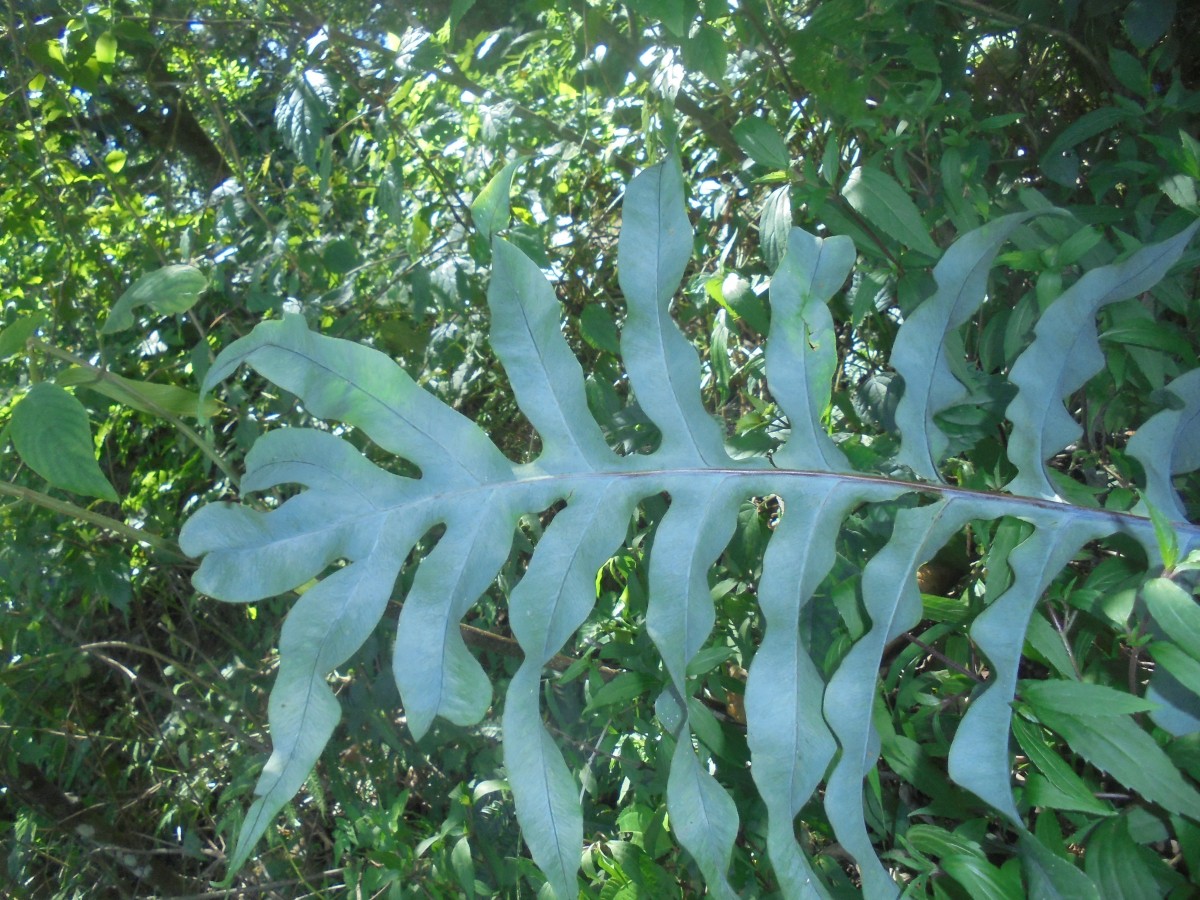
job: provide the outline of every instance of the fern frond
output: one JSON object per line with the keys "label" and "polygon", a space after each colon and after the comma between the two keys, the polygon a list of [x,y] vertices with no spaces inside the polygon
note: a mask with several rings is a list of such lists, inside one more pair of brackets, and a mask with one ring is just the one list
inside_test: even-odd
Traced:
{"label": "fern frond", "polygon": [[[324,680],[372,633],[412,547],[437,525],[445,530],[420,564],[400,616],[393,666],[410,728],[420,738],[439,716],[463,726],[480,721],[492,702],[488,677],[463,642],[457,625],[509,559],[518,519],[561,503],[509,599],[509,620],[526,657],[508,687],[503,711],[504,758],[526,842],[557,896],[573,898],[584,837],[577,782],[543,723],[540,682],[543,668],[583,624],[595,603],[595,573],[622,543],[637,503],[659,493],[671,497],[650,552],[648,628],[668,679],[655,709],[673,760],[666,790],[671,826],[717,896],[735,896],[726,876],[738,828],[737,807],[711,773],[693,736],[688,669],[713,630],[715,613],[706,575],[733,535],[740,504],[748,497],[777,494],[785,512],[767,547],[758,595],[767,630],[749,670],[745,701],[752,774],[768,810],[768,851],[787,897],[827,895],[794,834],[794,818],[825,783],[824,805],[838,840],[857,861],[864,889],[875,898],[898,893],[870,840],[862,793],[881,748],[871,717],[886,646],[922,618],[915,572],[970,521],[1015,517],[1033,530],[1008,558],[1013,581],[974,621],[969,634],[989,662],[990,680],[973,701],[950,748],[950,776],[994,808],[1018,831],[1027,880],[1046,894],[1087,894],[1087,877],[1031,840],[1013,801],[1008,740],[1025,628],[1045,587],[1088,541],[1122,531],[1152,549],[1155,531],[1146,515],[1072,506],[1055,492],[1044,463],[1079,432],[1062,401],[1100,366],[1094,315],[1102,305],[1148,290],[1179,258],[1197,227],[1084,276],[1048,310],[1013,370],[1011,459],[1020,470],[1008,493],[980,493],[944,483],[939,468],[949,444],[934,416],[964,400],[959,329],[985,301],[986,278],[999,248],[1032,214],[1005,217],[959,239],[935,268],[936,292],[900,327],[892,360],[905,385],[897,416],[902,448],[894,462],[921,480],[910,482],[854,471],[822,426],[837,362],[829,303],[856,259],[849,238],[820,239],[793,228],[771,287],[772,322],[765,355],[772,394],[789,419],[790,437],[772,460],[731,458],[720,426],[700,402],[698,356],[669,313],[693,248],[680,167],[674,159],[642,172],[627,188],[618,256],[619,278],[629,311],[620,345],[636,401],[663,434],[658,451],[623,457],[609,449],[586,403],[583,372],[562,336],[559,305],[538,267],[504,239],[493,238],[492,344],[544,451],[524,465],[507,460],[478,427],[426,393],[381,352],[311,333],[297,315],[263,324],[223,352],[206,379],[205,392],[245,364],[296,396],[314,416],[350,425],[421,471],[415,479],[386,472],[329,432],[295,428],[270,432],[247,455],[244,492],[297,484],[305,489],[268,512],[241,505],[209,505],[191,518],[180,537],[186,553],[204,558],[194,579],[198,591],[244,603],[293,589],[339,564],[295,604],[282,631],[280,672],[269,706],[275,745],[232,856],[234,869],[244,862],[278,810],[301,785],[339,719],[338,705]],[[892,537],[864,568],[862,590],[869,625],[824,684],[803,638],[807,606],[833,565],[836,535],[854,508],[917,494],[919,501],[896,514]],[[1200,544],[1200,529],[1186,522],[1170,478],[1200,467],[1200,372],[1191,372],[1169,385],[1179,405],[1156,414],[1128,448],[1147,470],[1146,499],[1172,519],[1185,549]],[[1197,813],[1189,793],[1174,803],[1188,816]],[[1162,783],[1145,786],[1161,803]]]}

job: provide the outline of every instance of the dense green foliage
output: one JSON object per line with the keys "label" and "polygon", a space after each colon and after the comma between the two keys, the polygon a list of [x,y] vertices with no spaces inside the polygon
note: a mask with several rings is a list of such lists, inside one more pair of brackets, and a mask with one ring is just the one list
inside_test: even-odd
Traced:
{"label": "dense green foliage", "polygon": [[[607,445],[627,455],[668,451],[676,438],[617,355],[632,312],[616,270],[623,189],[633,173],[678,153],[694,232],[672,314],[698,355],[702,404],[723,423],[739,466],[786,453],[795,411],[767,385],[779,271],[794,227],[857,247],[854,276],[830,289],[831,396],[809,412],[853,470],[1069,500],[1077,508],[1161,513],[1157,540],[1103,539],[1044,568],[1048,584],[1026,634],[1012,750],[994,746],[1016,778],[1015,810],[954,785],[950,742],[997,663],[972,625],[1025,569],[1030,525],[1017,518],[974,518],[923,567],[920,614],[882,646],[867,765],[864,831],[890,873],[917,894],[1016,896],[1033,889],[1018,859],[1046,852],[1110,897],[1126,887],[1185,895],[1200,878],[1200,837],[1186,783],[1200,774],[1191,575],[1181,561],[1199,514],[1194,386],[1200,323],[1195,251],[1181,244],[1171,275],[1097,308],[1097,369],[1073,367],[1055,397],[1081,428],[1022,465],[1014,385],[1051,386],[1015,365],[1048,318],[1073,336],[1089,324],[1064,304],[1081,278],[1184,231],[1196,218],[1200,155],[1194,9],[1169,2],[1104,3],[652,0],[615,4],[328,5],[123,3],[87,8],[7,0],[0,44],[0,254],[6,462],[0,571],[4,874],[18,895],[188,895],[223,876],[268,748],[266,692],[285,665],[274,649],[294,595],[233,607],[197,594],[174,537],[197,508],[239,495],[238,477],[259,437],[317,425],[318,408],[242,370],[201,407],[199,390],[218,352],[285,311],[301,313],[313,330],[374,345],[434,396],[480,425],[507,459],[526,464],[554,445],[524,419],[488,338],[494,231],[552,276],[589,409]],[[730,883],[747,896],[778,893],[766,807],[749,777],[743,679],[765,637],[758,587],[787,506],[767,490],[738,500],[734,533],[706,574],[716,612],[713,633],[683,674],[663,665],[648,618],[655,546],[667,524],[667,497],[649,495],[595,578],[595,609],[539,682],[543,719],[586,795],[582,873],[591,896],[695,896],[709,871],[665,806],[672,751],[655,698],[682,679],[699,752],[738,808]],[[235,881],[248,892],[532,896],[543,882],[520,838],[498,738],[510,681],[528,678],[508,604],[559,507],[526,514],[463,634],[498,691],[480,722],[423,721],[416,741],[391,674],[396,615],[443,533],[423,530],[367,640],[329,679],[344,716],[313,774]],[[802,632],[821,678],[828,679],[874,621],[862,565],[891,541],[895,509],[880,504],[848,510]],[[903,388],[937,347],[900,338],[941,285],[933,267],[957,238],[1014,213],[1009,241],[985,279],[988,300],[946,330],[946,372],[930,383],[961,386],[917,413]],[[815,801],[797,817],[799,841],[836,894],[861,879],[837,822]],[[416,474],[351,427],[337,432],[396,476]],[[907,440],[913,420],[947,440],[923,463]],[[292,495],[275,489],[257,500],[269,508]],[[1170,519],[1185,545],[1173,560]]]}

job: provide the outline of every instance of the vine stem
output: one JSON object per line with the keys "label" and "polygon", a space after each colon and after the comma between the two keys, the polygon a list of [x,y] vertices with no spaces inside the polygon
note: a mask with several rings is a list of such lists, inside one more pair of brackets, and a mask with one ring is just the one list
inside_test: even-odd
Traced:
{"label": "vine stem", "polygon": [[135,542],[148,545],[165,554],[180,560],[188,560],[169,540],[157,534],[138,529],[119,520],[67,501],[60,500],[37,490],[5,482],[0,482],[0,495],[7,496],[42,507],[71,518],[85,521]]}
{"label": "vine stem", "polygon": [[[155,415],[170,423],[198,447],[198,449],[220,469],[235,487],[239,484],[239,477],[231,465],[218,453],[214,447],[197,432],[179,418],[143,394],[136,394],[137,401],[145,406]],[[80,367],[95,375],[97,380],[112,383],[129,392],[130,388],[106,369],[94,365],[74,354],[32,336],[27,343],[28,348],[38,350],[48,355]]]}

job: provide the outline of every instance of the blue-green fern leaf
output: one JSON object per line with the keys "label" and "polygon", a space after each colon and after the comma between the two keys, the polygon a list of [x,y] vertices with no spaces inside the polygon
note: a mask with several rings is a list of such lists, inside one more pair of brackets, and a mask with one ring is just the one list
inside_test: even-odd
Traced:
{"label": "blue-green fern leaf", "polygon": [[[1062,402],[1096,367],[1095,310],[1150,288],[1180,257],[1195,228],[1083,277],[1051,306],[1013,372],[1011,459],[1021,472],[1008,493],[982,493],[946,484],[940,470],[948,444],[934,417],[967,396],[958,374],[961,327],[985,301],[987,277],[999,247],[1029,216],[1003,218],[958,240],[935,269],[936,292],[900,328],[893,361],[905,384],[897,421],[902,449],[888,471],[909,471],[919,480],[903,481],[854,470],[826,427],[838,361],[828,301],[842,288],[856,257],[850,240],[791,231],[770,288],[771,322],[765,353],[772,397],[787,416],[788,438],[770,461],[726,453],[724,430],[700,402],[700,359],[669,311],[693,252],[680,165],[670,160],[638,175],[627,188],[618,256],[619,281],[628,307],[620,345],[633,395],[663,437],[653,453],[621,455],[610,449],[586,402],[583,371],[562,334],[562,311],[542,272],[522,252],[495,235],[490,288],[491,340],[520,406],[542,440],[540,456],[521,465],[507,459],[477,426],[428,394],[381,352],[313,333],[298,315],[264,323],[222,352],[205,381],[206,392],[245,364],[296,396],[311,415],[357,431],[419,472],[411,478],[386,471],[332,432],[288,427],[264,435],[246,457],[246,495],[297,486],[301,491],[280,503],[213,504],[194,514],[180,536],[185,552],[204,558],[194,578],[198,590],[227,601],[250,602],[319,581],[302,593],[285,622],[270,712],[274,746],[230,861],[239,867],[316,762],[341,714],[326,679],[370,636],[394,591],[398,574],[422,539],[441,533],[418,565],[399,618],[393,665],[408,725],[419,738],[440,718],[465,726],[485,718],[493,702],[490,679],[463,642],[458,624],[509,561],[520,517],[556,509],[509,598],[508,619],[525,658],[507,687],[502,716],[505,764],[527,845],[556,897],[574,897],[585,836],[579,784],[542,720],[542,671],[585,622],[596,600],[596,572],[624,542],[637,504],[658,494],[670,497],[650,550],[647,630],[661,658],[666,688],[654,706],[672,762],[666,788],[670,826],[716,897],[736,896],[728,874],[740,823],[734,801],[713,772],[688,672],[715,627],[708,573],[732,536],[744,500],[774,494],[784,512],[768,543],[757,593],[766,631],[749,671],[745,701],[752,776],[767,808],[767,848],[785,897],[827,897],[816,867],[796,838],[795,816],[820,793],[839,845],[855,859],[864,891],[874,898],[899,894],[877,853],[864,814],[864,784],[872,777],[882,743],[872,723],[880,666],[889,645],[922,618],[916,570],[971,521],[1014,517],[1033,529],[1009,557],[1012,582],[986,605],[969,630],[990,671],[950,746],[950,774],[1016,828],[1029,884],[1046,894],[1095,896],[1087,876],[1030,840],[1013,800],[1008,738],[1025,631],[1045,586],[1089,540],[1122,531],[1150,546],[1155,531],[1146,516],[1073,506],[1058,498],[1043,464],[1076,434]],[[861,584],[866,628],[825,680],[805,636],[815,592],[834,566],[836,535],[855,509],[876,504],[898,506],[891,537],[865,566]],[[1193,372],[1170,384],[1171,402],[1129,446],[1146,470],[1145,498],[1173,522],[1184,552],[1200,542],[1200,529],[1186,522],[1171,479],[1197,467],[1200,384]],[[485,231],[503,231],[503,202],[490,198]]]}

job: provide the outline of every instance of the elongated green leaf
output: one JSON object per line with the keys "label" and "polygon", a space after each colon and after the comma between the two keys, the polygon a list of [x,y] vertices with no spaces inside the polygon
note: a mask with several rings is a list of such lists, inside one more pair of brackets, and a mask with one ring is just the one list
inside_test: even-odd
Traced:
{"label": "elongated green leaf", "polygon": [[1122,817],[1099,824],[1089,839],[1086,850],[1085,863],[1087,873],[1098,888],[1103,900],[1139,900],[1151,892],[1155,897],[1162,894],[1154,888],[1153,875],[1139,853],[1139,849],[1129,835],[1128,824]]}
{"label": "elongated green leaf", "polygon": [[1172,640],[1196,660],[1200,660],[1200,608],[1189,594],[1171,580],[1156,577],[1141,588],[1140,594],[1154,620]]}
{"label": "elongated green leaf", "polygon": [[771,192],[764,202],[759,218],[759,236],[761,252],[769,270],[775,272],[786,250],[792,228],[793,215],[790,185],[785,184]]}
{"label": "elongated green leaf", "polygon": [[1063,680],[1050,680],[1036,681],[1030,680],[1019,683],[1018,689],[1022,697],[1027,700],[1040,712],[1103,717],[1148,711],[1154,708],[1154,704],[1123,691],[1105,685]]}
{"label": "elongated green leaf", "polygon": [[133,312],[143,306],[148,306],[159,314],[170,315],[185,312],[192,307],[207,288],[207,279],[199,269],[190,265],[169,265],[141,277],[123,293],[111,310],[100,332],[107,334],[124,330],[134,326]]}
{"label": "elongated green leaf", "polygon": [[1023,831],[1019,838],[1018,847],[1029,890],[1027,896],[1057,900],[1102,900],[1094,882],[1084,872],[1057,856],[1028,831]]}
{"label": "elongated green leaf", "polygon": [[1195,223],[1172,238],[1141,249],[1122,262],[1087,272],[1052,304],[1036,326],[1034,341],[1015,362],[1009,379],[1019,389],[1006,414],[1013,426],[1008,453],[1020,472],[1008,487],[1012,492],[1034,497],[1057,498],[1043,466],[1046,460],[1078,438],[1082,431],[1061,402],[1104,366],[1095,324],[1095,313],[1105,305],[1136,296],[1156,284],[1179,258],[1200,225]]}
{"label": "elongated green leaf", "polygon": [[1127,715],[1107,716],[1077,715],[1052,709],[1043,709],[1035,703],[1030,704],[1040,720],[1067,740],[1073,750],[1089,762],[1150,801],[1170,811],[1194,818],[1200,817],[1200,794],[1185,781],[1166,754],[1151,737]]}
{"label": "elongated green leaf", "polygon": [[76,365],[56,375],[56,383],[65,386],[75,385],[87,388],[128,406],[151,415],[160,415],[164,412],[177,417],[212,416],[218,413],[222,405],[213,398],[206,398],[202,405],[198,394],[177,386],[127,378],[108,372],[101,374]]}
{"label": "elongated green leaf", "polygon": [[790,438],[775,460],[777,465],[803,469],[849,471],[849,464],[822,427],[822,420],[830,401],[830,389],[838,362],[833,320],[826,303],[846,280],[856,256],[850,239],[839,236],[823,240],[798,229],[791,229],[787,252],[771,283],[770,295],[772,322],[768,346],[767,372],[791,425]]}
{"label": "elongated green leaf", "polygon": [[1053,749],[1047,747],[1041,736],[1041,729],[1020,717],[1012,718],[1012,730],[1022,751],[1044,776],[1047,782],[1068,804],[1054,807],[1105,816],[1116,814],[1110,805],[1096,797],[1083,781]]}
{"label": "elongated green leaf", "polygon": [[952,372],[949,360],[965,356],[960,329],[985,301],[989,271],[999,250],[1015,229],[1038,213],[1030,212],[1007,215],[961,237],[949,248],[933,270],[937,291],[915,309],[894,341],[891,366],[904,378],[904,388],[894,416],[902,437],[901,451],[895,459],[924,479],[939,480],[938,467],[950,442],[934,419],[936,414],[967,399],[970,393]]}
{"label": "elongated green leaf", "polygon": [[1172,677],[1194,694],[1200,697],[1200,662],[1169,641],[1161,641],[1150,643],[1149,648],[1151,656],[1157,665],[1169,672]]}
{"label": "elongated green leaf", "polygon": [[63,388],[48,382],[41,382],[32,386],[13,409],[10,430],[17,452],[26,464],[52,485],[75,493],[118,502],[116,490],[104,475],[97,462],[87,413],[82,404]]}
{"label": "elongated green leaf", "polygon": [[935,258],[940,255],[940,250],[932,240],[917,208],[902,187],[890,176],[875,168],[859,166],[852,170],[841,193],[853,208],[872,225],[901,244]]}

